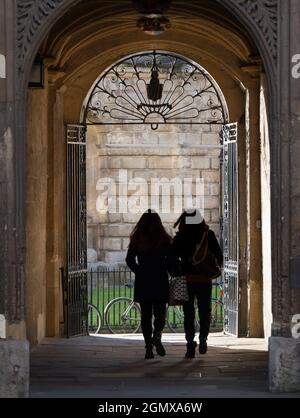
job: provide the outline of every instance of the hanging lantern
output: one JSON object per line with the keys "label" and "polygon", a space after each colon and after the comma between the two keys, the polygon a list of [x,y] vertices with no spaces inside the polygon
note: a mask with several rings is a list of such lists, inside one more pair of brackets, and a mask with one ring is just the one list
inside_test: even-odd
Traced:
{"label": "hanging lantern", "polygon": [[159,77],[158,68],[156,64],[156,63],[155,59],[153,65],[151,72],[151,79],[149,84],[147,84],[147,93],[148,99],[153,101],[155,102],[162,99],[163,86],[159,81]]}
{"label": "hanging lantern", "polygon": [[140,28],[142,28],[143,32],[148,35],[154,36],[158,36],[165,32],[165,30],[171,26],[169,20],[163,16],[158,14],[150,14],[144,16],[138,20],[137,25]]}
{"label": "hanging lantern", "polygon": [[143,16],[137,20],[137,26],[142,29],[145,34],[153,36],[158,36],[165,32],[165,30],[171,26],[170,22],[168,18],[164,16],[164,12],[170,7],[171,1],[169,0],[141,0],[135,1],[133,1],[134,6],[139,13]]}

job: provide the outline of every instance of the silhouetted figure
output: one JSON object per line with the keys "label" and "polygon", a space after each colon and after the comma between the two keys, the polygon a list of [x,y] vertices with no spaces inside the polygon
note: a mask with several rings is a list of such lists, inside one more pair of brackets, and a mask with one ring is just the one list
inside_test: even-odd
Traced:
{"label": "silhouetted figure", "polygon": [[184,318],[184,327],[187,344],[186,358],[194,358],[197,344],[194,340],[195,334],[195,297],[197,300],[200,322],[199,349],[200,354],[205,354],[207,350],[207,338],[209,333],[211,317],[211,303],[212,281],[204,272],[193,264],[193,257],[197,247],[202,241],[203,234],[208,232],[207,238],[209,251],[215,258],[218,265],[222,268],[223,260],[223,255],[221,249],[214,233],[209,227],[198,210],[193,212],[184,212],[175,223],[174,228],[178,227],[178,231],[173,241],[173,252],[181,259],[181,271],[186,277],[189,296],[189,301],[183,304]]}
{"label": "silhouetted figure", "polygon": [[[163,346],[161,342],[161,335],[165,325],[167,304],[169,297],[169,292],[168,269],[170,265],[172,257],[171,252],[171,238],[165,230],[158,214],[149,209],[140,219],[134,229],[130,237],[130,242],[126,259],[126,263],[135,274],[134,300],[140,304],[141,310],[141,325],[145,343],[146,353],[145,358],[153,358],[153,345],[155,346],[158,354],[162,356],[166,354]],[[152,324],[152,317],[154,313],[154,331]]]}

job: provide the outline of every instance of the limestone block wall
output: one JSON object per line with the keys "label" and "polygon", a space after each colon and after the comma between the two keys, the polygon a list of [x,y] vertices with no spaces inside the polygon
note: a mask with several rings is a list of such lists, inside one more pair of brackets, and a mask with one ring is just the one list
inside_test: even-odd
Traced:
{"label": "limestone block wall", "polygon": [[[98,125],[88,127],[87,167],[88,227],[88,253],[90,262],[103,261],[107,263],[123,262],[128,245],[130,233],[141,215],[141,197],[146,208],[152,207],[150,195],[162,193],[162,189],[151,188],[151,180],[157,178],[165,184],[168,191],[168,183],[175,178],[181,180],[182,190],[186,190],[186,195],[193,198],[193,207],[196,203],[195,198],[197,194],[202,196],[205,219],[219,237],[220,199],[220,135],[221,127],[216,125],[160,125],[157,130],[152,130],[149,125],[128,125],[116,126]],[[173,225],[180,213],[176,213],[174,205],[174,199],[180,199],[180,188],[175,189],[171,188],[170,210],[164,209],[167,213],[163,213],[162,206],[162,196],[159,200],[160,204],[158,211],[169,233],[174,234]],[[125,189],[119,187],[126,177],[130,188],[132,184],[139,186],[141,196],[136,201],[133,196],[134,188],[128,191],[129,211],[125,214],[119,206]],[[109,203],[105,197],[110,193],[116,188],[117,202],[115,213],[105,211],[105,205]],[[107,194],[108,189],[100,186],[104,182],[104,178],[116,184]],[[187,201],[182,197],[182,207],[192,207]],[[203,187],[197,189],[196,182],[203,178]],[[190,189],[189,183],[192,178],[192,185]]]}

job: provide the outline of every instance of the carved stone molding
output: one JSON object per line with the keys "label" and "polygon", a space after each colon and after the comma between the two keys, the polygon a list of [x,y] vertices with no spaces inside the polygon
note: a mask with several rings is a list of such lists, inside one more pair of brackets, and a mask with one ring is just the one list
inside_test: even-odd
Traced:
{"label": "carved stone molding", "polygon": [[68,2],[71,3],[71,0],[17,0],[17,55],[19,62],[22,62],[25,58],[28,51],[39,32],[40,28],[50,15],[64,3]]}
{"label": "carved stone molding", "polygon": [[272,57],[276,64],[277,54],[278,26],[278,0],[229,0],[229,4],[230,3],[235,7],[239,8],[242,12],[246,14],[254,21],[256,26],[258,30],[260,30],[270,51]]}
{"label": "carved stone molding", "polygon": [[[59,9],[65,8],[77,3],[80,0],[17,0],[17,47],[18,67],[22,68],[28,52],[37,39],[43,26],[47,24],[52,15],[58,15]],[[224,5],[229,9],[238,11],[249,17],[253,22],[261,36],[264,40],[273,60],[273,65],[276,66],[277,50],[277,15],[278,0],[216,0],[216,2]]]}

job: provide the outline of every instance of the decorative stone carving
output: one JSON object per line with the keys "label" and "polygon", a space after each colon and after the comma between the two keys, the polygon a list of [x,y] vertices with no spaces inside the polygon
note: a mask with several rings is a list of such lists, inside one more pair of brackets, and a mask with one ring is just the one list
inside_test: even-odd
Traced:
{"label": "decorative stone carving", "polygon": [[37,36],[40,26],[46,21],[48,16],[57,8],[65,2],[72,2],[69,0],[17,0],[17,39],[18,59],[23,61],[33,40]]}
{"label": "decorative stone carving", "polygon": [[277,55],[277,18],[278,0],[255,0],[257,1],[249,0],[229,0],[233,5],[243,10],[244,13],[249,15],[254,21],[258,28],[262,33],[269,48],[272,56],[275,62]]}
{"label": "decorative stone carving", "polygon": [[[39,31],[43,24],[46,24],[48,18],[61,7],[76,4],[79,0],[17,0],[18,15],[17,36],[17,42],[19,67],[22,67],[27,53],[31,45],[38,35]],[[237,8],[252,19],[264,38],[269,49],[275,65],[277,56],[277,12],[278,0],[215,0],[221,4],[236,8]]]}

